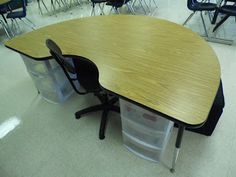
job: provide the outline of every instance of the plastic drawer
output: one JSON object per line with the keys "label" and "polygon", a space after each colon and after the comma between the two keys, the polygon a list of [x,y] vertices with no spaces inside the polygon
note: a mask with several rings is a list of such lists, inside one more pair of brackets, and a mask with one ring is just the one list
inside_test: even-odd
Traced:
{"label": "plastic drawer", "polygon": [[124,117],[122,117],[122,130],[129,135],[140,140],[141,141],[146,143],[152,146],[163,148],[168,140],[172,131],[171,131],[173,126],[173,122],[169,121],[169,124],[167,129],[165,130],[167,131],[160,131],[148,128],[148,127],[141,125],[135,122]]}
{"label": "plastic drawer", "polygon": [[162,131],[166,131],[166,128],[167,130],[169,124],[169,120],[166,119],[145,109],[142,108],[134,104],[121,99],[120,98],[120,102],[121,116],[131,120],[147,127],[155,130]]}
{"label": "plastic drawer", "polygon": [[[46,99],[48,101],[55,103],[59,103],[65,101],[74,91],[72,87],[61,68],[58,68],[53,71],[48,72],[47,75],[43,74],[39,74],[31,72],[29,72],[30,75],[35,84],[36,87],[40,93],[42,97]],[[77,88],[79,88],[79,86],[77,83]]]}
{"label": "plastic drawer", "polygon": [[61,69],[62,68],[59,68],[55,70],[50,72],[46,75],[36,74],[38,73],[29,72],[30,75],[34,81],[38,89],[42,88],[46,90],[56,90],[58,88],[62,88],[67,82],[68,81],[65,75]]}
{"label": "plastic drawer", "polygon": [[56,68],[60,67],[58,63],[53,59],[49,60],[39,61],[35,60],[23,55],[21,55],[28,71],[31,72],[39,74],[46,74],[52,70],[54,70]]}
{"label": "plastic drawer", "polygon": [[38,91],[40,91],[40,95],[46,100],[49,102],[54,103],[61,103],[63,102],[75,92],[68,86],[58,91],[54,90],[46,90],[42,89]]}
{"label": "plastic drawer", "polygon": [[134,138],[122,131],[124,146],[129,150],[135,154],[147,160],[149,160],[155,162],[160,162],[163,154],[163,149],[155,148],[151,147],[144,143],[139,141],[139,140]]}

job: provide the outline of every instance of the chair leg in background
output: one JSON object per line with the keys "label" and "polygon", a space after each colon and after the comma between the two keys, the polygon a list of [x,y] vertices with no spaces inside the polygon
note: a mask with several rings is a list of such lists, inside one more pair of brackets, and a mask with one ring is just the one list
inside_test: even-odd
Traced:
{"label": "chair leg in background", "polygon": [[56,8],[53,0],[51,0],[51,6],[53,13],[54,15],[56,11]]}
{"label": "chair leg in background", "polygon": [[195,13],[196,12],[194,12],[189,15],[189,16],[182,25],[184,26],[193,16]]}
{"label": "chair leg in background", "polygon": [[118,14],[120,14],[120,12],[119,8],[116,8],[115,6],[115,12]]}
{"label": "chair leg in background", "polygon": [[40,12],[41,15],[43,15],[40,3],[40,0],[37,0],[38,8]]}
{"label": "chair leg in background", "polygon": [[231,16],[227,15],[221,20],[221,21],[217,23],[213,30],[214,33],[218,28],[220,26]]}
{"label": "chair leg in background", "polygon": [[38,0],[37,1],[38,5],[38,9],[39,9],[41,15],[43,15],[42,9],[40,3],[40,1],[41,1],[43,5],[47,12],[48,14],[49,12],[49,11],[46,5],[43,0]]}
{"label": "chair leg in background", "polygon": [[126,5],[129,10],[132,14],[135,14],[135,12],[132,6],[131,2],[127,2]]}
{"label": "chair leg in background", "polygon": [[208,37],[208,34],[205,23],[202,13],[202,11],[200,14],[203,25],[203,26],[205,33],[206,37]]}
{"label": "chair leg in background", "polygon": [[[14,37],[17,32],[18,34],[18,30],[20,30],[21,29],[19,24],[18,23],[16,19],[11,19],[12,24],[11,22],[11,28],[13,30],[11,30]],[[16,33],[14,33],[15,30]]]}
{"label": "chair leg in background", "polygon": [[8,32],[7,28],[4,23],[5,22],[0,21],[0,25],[1,23],[6,34],[9,39],[11,38]]}
{"label": "chair leg in background", "polygon": [[80,5],[82,4],[80,0],[76,0],[77,4]]}
{"label": "chair leg in background", "polygon": [[92,7],[91,16],[95,16],[95,5],[96,4],[92,3]]}
{"label": "chair leg in background", "polygon": [[112,10],[117,14],[121,14],[120,13],[119,9],[113,6],[112,6],[110,10],[109,14],[111,14]]}
{"label": "chair leg in background", "polygon": [[100,2],[98,5],[101,12],[100,13],[101,15],[105,15],[104,10],[103,12],[104,6],[104,4],[101,8]]}
{"label": "chair leg in background", "polygon": [[153,0],[155,7],[158,8],[156,1],[157,0]]}
{"label": "chair leg in background", "polygon": [[67,9],[69,9],[70,8],[68,3],[66,1],[62,0],[60,0],[63,6]]}
{"label": "chair leg in background", "polygon": [[144,14],[147,14],[145,9],[142,3],[142,0],[139,0],[139,3],[144,12]]}
{"label": "chair leg in background", "polygon": [[32,21],[25,17],[26,20],[31,24],[33,29],[35,29],[36,26]]}
{"label": "chair leg in background", "polygon": [[60,9],[62,7],[59,0],[55,0],[55,1],[58,5]]}
{"label": "chair leg in background", "polygon": [[35,28],[28,23],[22,19],[20,19],[23,23],[32,29],[35,30]]}
{"label": "chair leg in background", "polygon": [[41,0],[42,3],[48,13],[50,13],[46,5],[43,0]]}
{"label": "chair leg in background", "polygon": [[113,6],[112,6],[109,12],[109,16],[114,8]]}
{"label": "chair leg in background", "polygon": [[215,24],[217,20],[218,15],[219,13],[217,9],[214,14],[213,18],[211,22],[211,24]]}
{"label": "chair leg in background", "polygon": [[145,6],[146,6],[148,11],[151,12],[151,10],[148,5],[146,1],[147,0],[140,0],[144,2]]}

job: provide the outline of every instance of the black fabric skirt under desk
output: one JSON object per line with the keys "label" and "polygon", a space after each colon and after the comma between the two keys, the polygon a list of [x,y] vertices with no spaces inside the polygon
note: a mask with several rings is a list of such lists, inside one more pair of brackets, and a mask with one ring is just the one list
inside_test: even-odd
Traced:
{"label": "black fabric skirt under desk", "polygon": [[[220,83],[214,102],[210,111],[207,119],[205,123],[202,127],[194,129],[186,128],[186,130],[187,130],[198,133],[208,136],[211,136],[215,128],[220,117],[223,112],[223,109],[225,105],[223,89],[222,82],[221,80]],[[175,126],[177,127],[176,123]]]}

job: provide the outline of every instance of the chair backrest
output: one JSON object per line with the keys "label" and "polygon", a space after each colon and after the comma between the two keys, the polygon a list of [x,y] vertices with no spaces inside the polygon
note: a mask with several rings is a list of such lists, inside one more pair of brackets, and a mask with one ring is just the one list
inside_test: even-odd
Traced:
{"label": "chair backrest", "polygon": [[22,4],[23,12],[26,16],[26,0],[22,0]]}
{"label": "chair backrest", "polygon": [[21,18],[26,16],[26,9],[27,1],[25,0],[15,1],[17,0],[13,0],[8,4],[9,10],[10,12],[11,10],[11,12],[16,9],[21,9],[22,7],[22,11],[18,10],[19,11],[22,13],[18,15],[21,17]]}
{"label": "chair backrest", "polygon": [[233,2],[236,3],[236,0],[225,0],[225,3],[229,2]]}
{"label": "chair backrest", "polygon": [[8,12],[6,11],[10,11],[9,10],[7,6],[8,5],[0,5],[0,13],[3,14]]}
{"label": "chair backrest", "polygon": [[192,10],[193,11],[212,11],[216,10],[217,6],[217,4],[215,3],[208,2],[197,0],[187,0],[187,5],[188,9]]}
{"label": "chair backrest", "polygon": [[[70,63],[68,61],[62,54],[62,52],[58,45],[53,41],[51,39],[47,39],[46,41],[46,45],[48,48],[51,54],[57,62],[62,68],[66,76],[69,80],[72,86],[77,93],[81,94],[85,94],[91,92],[96,92],[101,90],[99,82],[99,73],[96,65],[88,59],[81,56],[74,56],[72,57],[73,65]],[[77,80],[81,86],[85,89],[86,92],[82,92],[77,89],[74,83],[75,80]],[[76,78],[71,77],[70,73],[71,74],[76,74]]]}
{"label": "chair backrest", "polygon": [[188,9],[193,10],[194,10],[194,6],[197,2],[197,0],[187,0],[187,5]]}
{"label": "chair backrest", "polygon": [[119,8],[120,7],[129,1],[131,0],[109,0],[108,2],[113,6]]}

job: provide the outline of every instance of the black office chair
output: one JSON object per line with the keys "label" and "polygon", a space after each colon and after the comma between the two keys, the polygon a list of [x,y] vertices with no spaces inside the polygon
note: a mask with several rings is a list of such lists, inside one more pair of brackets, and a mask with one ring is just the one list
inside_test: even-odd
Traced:
{"label": "black office chair", "polygon": [[[105,15],[104,10],[103,12],[104,7],[104,3],[108,2],[106,1],[108,0],[91,0],[92,6],[91,16],[95,15],[93,16],[97,15],[95,13],[95,8],[96,4],[98,4],[100,11],[100,15]],[[100,5],[103,4],[102,6]]]}
{"label": "black office chair", "polygon": [[[51,54],[58,63],[62,68],[65,74],[75,91],[79,94],[95,93],[93,95],[97,96],[101,103],[100,104],[83,109],[75,113],[76,119],[79,119],[84,114],[101,110],[103,111],[100,125],[99,138],[104,140],[105,136],[105,132],[108,112],[111,110],[120,113],[120,107],[113,105],[118,101],[118,97],[109,94],[101,88],[98,78],[99,78],[99,72],[95,64],[91,61],[86,58],[79,56],[72,56],[72,63],[69,63],[67,59],[63,56],[61,50],[53,40],[47,39],[46,41],[46,45],[50,51]],[[75,82],[79,82],[85,91],[81,91],[76,88]]]}
{"label": "black office chair", "polygon": [[111,8],[110,13],[113,9],[117,14],[121,14],[120,13],[119,7],[120,8],[124,5],[126,5],[129,10],[132,14],[135,14],[135,12],[132,6],[132,1],[130,0],[110,0],[105,4],[112,7]]}
{"label": "black office chair", "polygon": [[203,25],[206,36],[208,36],[208,34],[206,28],[205,22],[202,14],[202,11],[215,11],[217,7],[217,4],[213,3],[205,2],[199,2],[196,0],[187,0],[187,6],[189,10],[193,11],[193,13],[187,18],[183,24],[184,25],[188,22],[197,11],[200,11],[201,18]]}
{"label": "black office chair", "polygon": [[[225,1],[224,5],[218,7],[215,12],[214,15],[212,22],[212,24],[215,24],[219,13],[224,14],[226,15],[217,23],[213,29],[213,32],[219,28],[230,16],[232,16],[236,17],[236,0],[225,0]],[[235,4],[228,4],[226,3],[231,2]]]}

